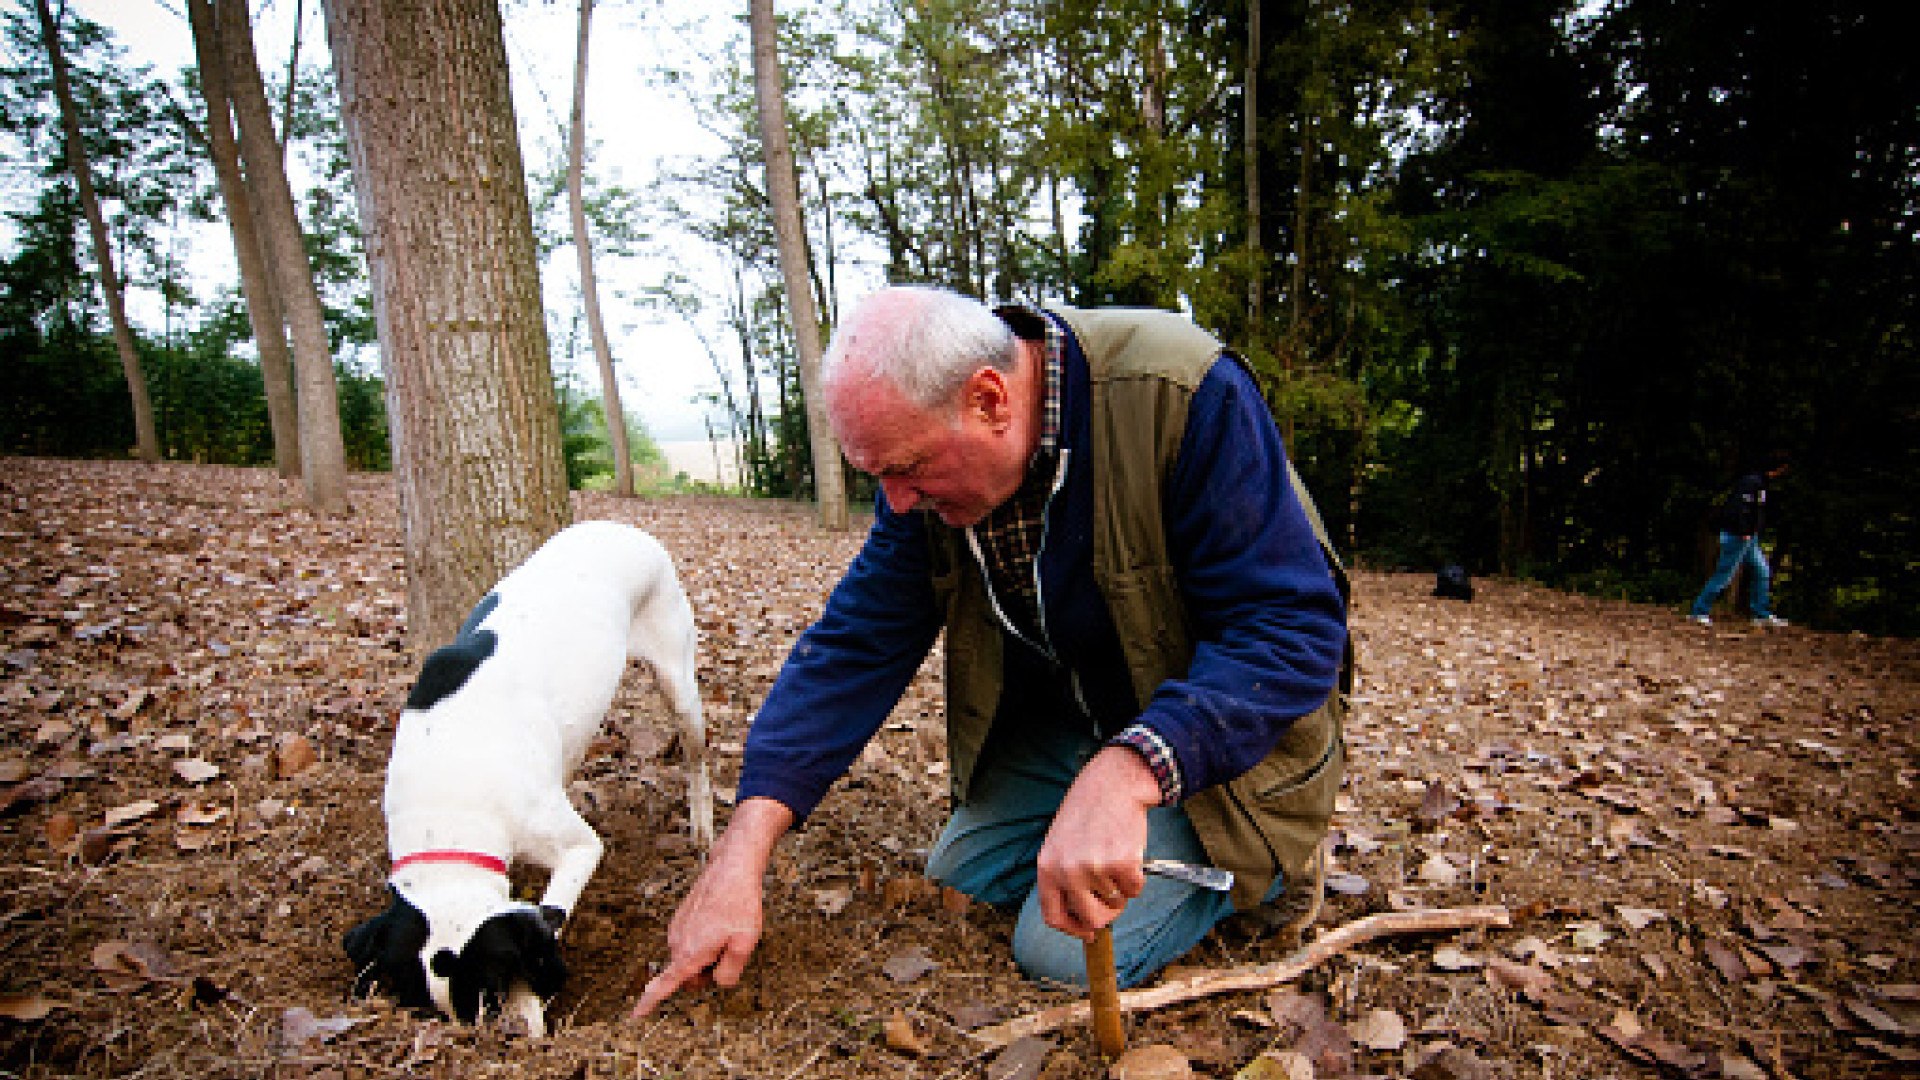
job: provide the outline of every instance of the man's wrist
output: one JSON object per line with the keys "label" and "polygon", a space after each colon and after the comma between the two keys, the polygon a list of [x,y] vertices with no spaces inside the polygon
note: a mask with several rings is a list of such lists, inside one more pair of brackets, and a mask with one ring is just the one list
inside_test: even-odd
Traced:
{"label": "man's wrist", "polygon": [[742,801],[736,808],[712,853],[712,862],[747,860],[747,864],[762,869],[770,862],[773,849],[780,838],[788,831],[796,817],[793,811],[783,803],[769,797],[754,797]]}
{"label": "man's wrist", "polygon": [[1158,806],[1176,805],[1184,796],[1183,783],[1178,762],[1171,748],[1159,734],[1146,724],[1135,723],[1108,740],[1109,747],[1123,747],[1135,753],[1144,764],[1151,775],[1158,792]]}

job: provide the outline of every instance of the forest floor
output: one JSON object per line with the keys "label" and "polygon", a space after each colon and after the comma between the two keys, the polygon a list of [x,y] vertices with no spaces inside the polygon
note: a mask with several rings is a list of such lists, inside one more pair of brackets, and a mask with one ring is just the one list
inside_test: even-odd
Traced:
{"label": "forest floor", "polygon": [[[946,807],[941,704],[931,663],[848,779],[780,850],[768,883],[768,933],[740,988],[677,997],[645,1022],[625,1015],[663,952],[665,925],[696,869],[664,706],[643,676],[630,676],[574,794],[609,846],[564,942],[572,976],[539,1040],[494,1023],[461,1028],[349,996],[341,933],[384,905],[385,829],[377,806],[394,719],[414,675],[403,642],[404,572],[390,477],[356,477],[353,517],[319,521],[268,471],[0,458],[0,1075],[219,1077],[1105,1077],[1085,1026],[1071,1025],[1004,1055],[978,1044],[980,1027],[1076,998],[1020,979],[1009,960],[1010,916],[926,888],[917,870]],[[1374,912],[1505,904],[1510,928],[1379,939],[1342,952],[1293,982],[1133,1014],[1130,1043],[1173,1046],[1198,1076],[1603,1077],[1887,1077],[1919,1073],[1920,642],[1685,622],[1677,610],[1587,599],[1490,580],[1470,605],[1429,598],[1430,576],[1357,572],[1353,616],[1360,672],[1322,932]],[[733,784],[748,718],[860,539],[821,533],[803,508],[709,497],[630,501],[578,496],[576,517],[626,519],[656,533],[674,553],[702,626],[701,673],[722,789]],[[1196,968],[1236,969],[1286,958],[1294,944],[1235,925],[1216,933],[1187,959]]]}

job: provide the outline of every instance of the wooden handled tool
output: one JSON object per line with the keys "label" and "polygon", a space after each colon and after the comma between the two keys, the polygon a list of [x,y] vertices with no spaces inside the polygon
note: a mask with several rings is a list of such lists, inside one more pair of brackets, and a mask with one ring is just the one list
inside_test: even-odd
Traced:
{"label": "wooden handled tool", "polygon": [[[1100,929],[1092,940],[1085,944],[1085,961],[1089,990],[1089,1012],[1098,1051],[1102,1056],[1110,1059],[1119,1057],[1125,1050],[1124,1018],[1120,1006],[1111,925]],[[1144,860],[1142,868],[1146,873],[1170,878],[1210,890],[1225,892],[1232,888],[1234,877],[1230,871],[1165,859]]]}
{"label": "wooden handled tool", "polygon": [[1085,943],[1085,957],[1088,982],[1091,1020],[1097,1048],[1104,1057],[1117,1058],[1124,1052],[1126,1039],[1122,1013],[1120,1007],[1111,926],[1100,928],[1091,942]]}

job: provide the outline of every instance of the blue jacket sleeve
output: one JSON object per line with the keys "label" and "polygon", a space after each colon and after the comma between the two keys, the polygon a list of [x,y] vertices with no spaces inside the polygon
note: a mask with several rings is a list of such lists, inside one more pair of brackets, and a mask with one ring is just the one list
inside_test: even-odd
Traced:
{"label": "blue jacket sleeve", "polygon": [[1267,755],[1295,719],[1321,706],[1336,684],[1346,639],[1344,602],[1288,478],[1284,448],[1263,398],[1240,363],[1224,357],[1209,373],[1192,400],[1188,425],[1166,497],[1168,538],[1196,649],[1186,676],[1164,682],[1138,718],[1169,744],[1178,764],[1185,796],[1238,777]]}
{"label": "blue jacket sleeve", "polygon": [[874,522],[863,547],[829,597],[821,616],[797,641],[753,721],[746,742],[737,798],[769,797],[789,807],[798,821],[806,819],[836,779],[843,775],[891,711],[935,640],[941,625],[932,591],[925,524],[917,514],[894,515],[880,498]]}

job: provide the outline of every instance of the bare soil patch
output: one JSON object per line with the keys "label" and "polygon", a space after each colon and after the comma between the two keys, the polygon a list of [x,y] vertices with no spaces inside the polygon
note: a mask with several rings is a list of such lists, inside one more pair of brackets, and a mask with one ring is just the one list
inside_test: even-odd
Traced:
{"label": "bare soil patch", "polygon": [[[350,1001],[340,934],[381,905],[386,853],[378,800],[394,717],[414,674],[403,644],[404,582],[390,480],[357,477],[352,518],[319,521],[270,472],[0,458],[0,1074],[26,1076],[964,1077],[1103,1077],[1085,1029],[1063,1030],[1025,1073],[974,1046],[968,1031],[1073,997],[1022,981],[1008,959],[1009,916],[925,888],[917,870],[946,809],[938,672],[930,663],[856,770],[779,854],[768,884],[769,933],[740,988],[680,998],[645,1023],[624,1016],[663,949],[664,926],[695,870],[663,703],[633,675],[575,792],[609,846],[565,945],[573,976],[546,1039],[426,1021],[374,1001]],[[1864,1077],[1914,1075],[1920,1044],[1915,848],[1920,845],[1920,644],[1855,636],[1690,625],[1671,610],[1583,599],[1501,581],[1482,581],[1472,605],[1431,599],[1429,577],[1359,572],[1354,613],[1361,671],[1325,926],[1385,910],[1501,903],[1515,914],[1511,930],[1377,941],[1336,958],[1278,994],[1231,994],[1131,1018],[1131,1042],[1173,1045],[1201,1076],[1233,1077],[1272,1048],[1304,1048],[1320,1075]],[[750,713],[860,539],[820,533],[804,508],[720,499],[624,501],[583,495],[575,515],[632,521],[673,550],[702,624],[701,671],[723,789],[732,783]],[[1220,931],[1189,959],[1198,968],[1281,960],[1293,944],[1240,925]]]}

